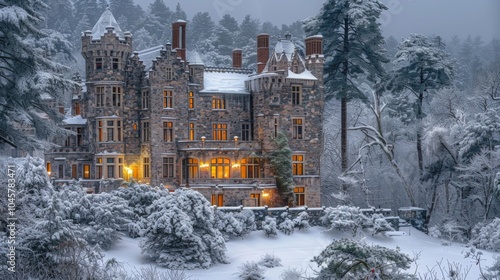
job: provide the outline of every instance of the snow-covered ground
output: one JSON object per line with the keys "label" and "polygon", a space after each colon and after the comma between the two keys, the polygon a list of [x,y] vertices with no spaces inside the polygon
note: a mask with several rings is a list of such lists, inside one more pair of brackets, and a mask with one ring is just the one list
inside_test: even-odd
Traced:
{"label": "snow-covered ground", "polygon": [[[334,231],[325,233],[323,227],[315,227],[302,231],[296,231],[290,236],[279,233],[277,237],[267,238],[262,231],[254,232],[242,239],[233,239],[227,242],[227,255],[231,264],[219,264],[208,269],[200,269],[186,272],[195,280],[223,280],[237,279],[236,273],[241,265],[247,261],[259,261],[262,256],[268,253],[281,258],[283,266],[275,268],[265,269],[265,279],[278,280],[284,269],[291,267],[299,268],[310,276],[314,275],[313,270],[318,267],[310,260],[321,252],[332,240],[344,237],[352,238],[349,233]],[[467,279],[479,279],[479,267],[470,259],[464,258],[464,253],[471,249],[459,244],[443,245],[443,241],[428,236],[414,229],[405,228],[401,231],[392,233],[388,236],[372,236],[367,233],[357,234],[356,240],[361,240],[370,245],[379,245],[394,249],[398,247],[412,258],[415,254],[419,254],[417,266],[413,265],[410,272],[424,273],[436,266],[437,262],[442,262],[442,267],[447,268],[449,263],[459,264],[464,268],[470,268]],[[129,271],[153,265],[142,256],[139,246],[139,240],[123,237],[113,248],[107,251],[105,259],[113,258],[122,263]],[[497,253],[482,250],[482,268],[493,265],[493,258]]]}

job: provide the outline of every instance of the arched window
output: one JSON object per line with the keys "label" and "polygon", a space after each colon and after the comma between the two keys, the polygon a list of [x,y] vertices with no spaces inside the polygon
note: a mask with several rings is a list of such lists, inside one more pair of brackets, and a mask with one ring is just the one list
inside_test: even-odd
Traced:
{"label": "arched window", "polygon": [[211,159],[211,178],[230,178],[230,160],[226,158],[215,158]]}
{"label": "arched window", "polygon": [[241,178],[260,178],[260,163],[259,159],[255,158],[245,158],[241,160]]}

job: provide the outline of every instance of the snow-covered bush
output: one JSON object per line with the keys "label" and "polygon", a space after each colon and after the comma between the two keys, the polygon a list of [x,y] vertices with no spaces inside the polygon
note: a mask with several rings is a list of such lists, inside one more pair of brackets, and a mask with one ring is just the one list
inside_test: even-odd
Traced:
{"label": "snow-covered bush", "polygon": [[500,218],[496,218],[488,224],[483,226],[479,225],[474,229],[472,239],[472,244],[478,248],[483,249],[491,250],[495,251],[500,252]]}
{"label": "snow-covered bush", "polygon": [[251,262],[247,261],[242,265],[238,267],[239,272],[238,275],[238,279],[243,280],[259,280],[264,279],[264,270],[255,262]]}
{"label": "snow-covered bush", "polygon": [[496,256],[495,258],[494,256],[495,261],[493,265],[491,267],[487,267],[487,271],[486,276],[490,278],[486,278],[488,279],[500,279],[500,256]]}
{"label": "snow-covered bush", "polygon": [[281,261],[281,259],[273,254],[265,254],[265,255],[261,257],[260,261],[258,263],[259,265],[264,267],[271,268],[282,266]]}
{"label": "snow-covered bush", "polygon": [[302,271],[295,267],[291,268],[286,268],[280,275],[280,280],[300,280],[307,279],[302,275],[304,274]]}
{"label": "snow-covered bush", "polygon": [[251,232],[256,230],[257,228],[255,220],[255,215],[252,210],[247,209],[243,209],[241,212],[234,214],[234,218],[240,222],[242,227],[241,237],[242,236],[251,233]]}
{"label": "snow-covered bush", "polygon": [[434,237],[439,238],[450,241],[463,242],[467,241],[466,233],[467,231],[465,227],[460,225],[456,220],[449,219],[445,219],[440,223],[434,226],[429,229],[429,235]]}
{"label": "snow-covered bush", "polygon": [[293,220],[294,226],[296,228],[300,230],[310,228],[309,219],[310,218],[308,213],[305,211],[301,212],[300,212],[297,217]]}
{"label": "snow-covered bush", "polygon": [[372,246],[361,243],[356,240],[344,239],[335,240],[322,251],[319,256],[314,257],[313,261],[317,263],[321,270],[318,273],[318,279],[396,279],[400,280],[405,279],[415,279],[414,277],[403,273],[402,271],[409,269],[412,259],[407,255],[395,250],[376,245]]}
{"label": "snow-covered bush", "polygon": [[41,209],[47,207],[53,193],[53,189],[50,183],[44,163],[42,159],[29,156],[19,162],[15,175],[16,188],[18,192],[17,199],[21,212],[29,213],[30,216],[34,218],[40,217],[41,213]]}
{"label": "snow-covered bush", "polygon": [[373,233],[374,235],[387,232],[388,231],[394,231],[394,229],[385,218],[382,214],[373,214],[371,218],[372,220],[373,229]]}
{"label": "snow-covered bush", "polygon": [[154,201],[152,205],[146,209],[149,215],[146,219],[144,234],[141,243],[142,252],[161,266],[173,269],[184,269],[207,268],[216,263],[228,263],[225,253],[226,249],[224,239],[220,231],[214,228],[214,214],[209,202],[198,192],[188,189],[178,189],[173,193],[162,197]]}
{"label": "snow-covered bush", "polygon": [[290,235],[294,230],[294,224],[292,220],[291,221],[287,212],[285,212],[281,214],[281,218],[284,220],[280,223],[279,222],[278,228],[280,231],[287,235]]}
{"label": "snow-covered bush", "polygon": [[277,235],[277,230],[276,219],[272,217],[266,216],[266,217],[262,224],[262,229],[267,237],[269,237],[273,235]]}
{"label": "snow-covered bush", "polygon": [[362,213],[358,207],[342,206],[338,206],[334,208],[330,207],[325,209],[324,214],[319,220],[326,227],[330,230],[335,229],[346,231],[350,229],[355,236],[358,228],[367,226],[370,220]]}
{"label": "snow-covered bush", "polygon": [[215,228],[219,230],[224,236],[227,241],[230,236],[243,236],[243,230],[242,223],[234,217],[234,214],[230,212],[226,213],[218,209],[214,211],[215,216],[214,223]]}

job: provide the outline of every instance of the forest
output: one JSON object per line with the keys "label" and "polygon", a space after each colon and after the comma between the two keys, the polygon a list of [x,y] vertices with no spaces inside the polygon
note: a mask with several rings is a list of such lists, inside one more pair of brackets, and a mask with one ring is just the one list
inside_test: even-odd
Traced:
{"label": "forest", "polygon": [[[385,6],[376,0],[352,1],[328,0],[317,16],[279,27],[247,15],[240,23],[229,14],[217,22],[207,13],[197,13],[189,20],[180,3],[171,9],[163,0],[156,0],[145,10],[131,0],[67,0],[27,1],[17,6],[6,0],[0,0],[0,139],[6,143],[15,143],[26,150],[48,148],[51,144],[44,140],[67,132],[57,126],[62,117],[39,101],[44,94],[64,99],[64,91],[75,85],[69,78],[76,71],[84,72],[79,52],[81,31],[90,30],[108,4],[122,29],[133,33],[135,51],[163,44],[170,39],[170,23],[178,19],[188,20],[188,50],[200,52],[206,66],[229,66],[231,49],[242,48],[245,67],[254,68],[256,59],[255,36],[262,32],[269,33],[274,41],[290,32],[294,41],[301,42],[307,36],[320,33],[324,36],[326,106],[324,112],[324,151],[322,159],[322,198],[325,206],[390,208],[417,207],[427,210],[423,229],[431,235],[457,242],[469,243],[498,251],[500,197],[500,38],[462,37],[451,34],[413,34],[405,38],[384,37],[377,21]],[[132,205],[131,194],[124,190],[117,194],[86,198],[77,187],[62,191],[50,185],[40,161],[28,159],[17,171],[20,195],[19,223],[37,225],[18,233],[26,263],[46,273],[47,279],[57,274],[61,263],[68,263],[68,273],[79,273],[73,269],[84,267],[90,271],[101,264],[91,262],[99,259],[100,249],[91,246],[110,247],[119,229],[149,237],[143,247],[152,255],[166,257],[154,251],[158,229],[152,226],[158,215],[166,220],[183,217],[194,222],[185,227],[166,226],[165,232],[175,229],[193,236],[189,241],[204,247],[203,234],[210,237],[215,249],[201,252],[205,259],[201,267],[226,262],[223,238],[210,222],[215,221],[208,205],[191,192],[168,195],[143,190],[146,201]],[[188,199],[196,200],[208,222],[203,224],[187,204]],[[125,229],[131,219],[140,217],[145,224]],[[70,267],[75,258],[89,262]],[[2,231],[7,232],[7,220],[1,218]],[[158,210],[166,205],[172,209],[166,214]],[[32,130],[31,134],[20,133],[19,127]],[[85,212],[93,204],[98,205],[93,213]],[[2,234],[2,251],[8,241]],[[179,205],[169,203],[179,197]],[[74,205],[64,203],[73,200],[79,203]],[[147,209],[140,208],[149,203],[154,203]],[[6,213],[6,203],[0,209]]]}

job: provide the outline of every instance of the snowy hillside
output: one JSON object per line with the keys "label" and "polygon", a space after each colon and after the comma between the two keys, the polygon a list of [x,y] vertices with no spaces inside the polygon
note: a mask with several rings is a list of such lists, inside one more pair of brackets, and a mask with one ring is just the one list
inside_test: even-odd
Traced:
{"label": "snowy hillside", "polygon": [[[248,261],[258,261],[266,254],[273,254],[282,260],[282,267],[265,269],[265,279],[277,280],[286,268],[297,268],[303,271],[308,276],[312,276],[317,268],[316,264],[310,261],[313,257],[318,255],[332,240],[342,238],[352,238],[349,233],[336,231],[327,232],[321,227],[314,227],[303,231],[296,231],[291,235],[286,235],[279,233],[277,237],[266,238],[262,231],[254,232],[242,239],[232,239],[226,243],[227,249],[227,255],[231,264],[220,264],[207,269],[192,270],[187,272],[193,279],[204,280],[238,279],[236,275],[239,266]],[[464,253],[471,249],[459,244],[443,245],[441,240],[430,237],[414,229],[405,228],[403,231],[389,233],[392,236],[377,236],[373,237],[362,231],[355,239],[363,241],[370,245],[379,245],[394,249],[399,248],[412,258],[418,253],[417,266],[413,265],[409,272],[413,273],[417,271],[422,276],[432,270],[441,274],[436,264],[442,261],[442,268],[448,268],[448,263],[460,265],[465,270],[470,269],[467,279],[478,279],[480,273],[479,268],[470,258],[464,258]],[[105,259],[113,258],[122,263],[126,269],[131,271],[153,265],[142,256],[139,246],[139,240],[125,237],[106,253]],[[482,250],[482,263],[483,268],[493,265],[493,257],[498,254]]]}

